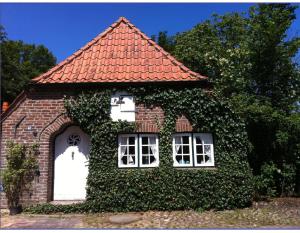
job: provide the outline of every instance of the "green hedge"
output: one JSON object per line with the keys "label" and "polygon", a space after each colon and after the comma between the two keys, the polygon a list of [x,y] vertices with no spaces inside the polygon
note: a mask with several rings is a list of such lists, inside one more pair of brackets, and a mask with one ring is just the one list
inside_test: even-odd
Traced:
{"label": "green hedge", "polygon": [[[194,209],[230,209],[248,206],[251,202],[253,194],[252,174],[247,161],[247,152],[249,147],[244,124],[225,102],[210,94],[205,93],[199,88],[180,88],[153,87],[149,86],[124,89],[136,97],[136,104],[142,103],[150,107],[158,106],[162,107],[165,113],[165,119],[160,128],[159,136],[160,164],[158,168],[117,168],[117,137],[119,133],[135,132],[135,124],[126,122],[112,122],[110,118],[110,97],[113,92],[120,91],[116,89],[100,91],[93,93],[83,93],[74,99],[66,99],[65,106],[69,115],[85,131],[91,136],[91,145],[89,171],[87,186],[87,199],[85,204],[64,206],[39,205],[25,210],[36,213],[63,212],[86,212],[119,211],[173,210]],[[183,114],[192,122],[194,132],[212,132],[214,137],[215,162],[216,166],[212,169],[204,168],[174,168],[172,164],[172,135],[175,131],[175,124],[177,117]]]}

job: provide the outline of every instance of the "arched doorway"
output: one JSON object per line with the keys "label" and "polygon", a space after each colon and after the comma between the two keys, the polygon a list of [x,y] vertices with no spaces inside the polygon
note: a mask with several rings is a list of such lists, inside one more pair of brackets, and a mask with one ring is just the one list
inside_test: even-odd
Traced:
{"label": "arched doorway", "polygon": [[54,166],[54,189],[53,200],[81,200],[85,199],[86,195],[86,181],[88,173],[88,160],[90,145],[90,141],[89,136],[82,131],[78,126],[69,126],[63,133],[56,137],[55,141]]}

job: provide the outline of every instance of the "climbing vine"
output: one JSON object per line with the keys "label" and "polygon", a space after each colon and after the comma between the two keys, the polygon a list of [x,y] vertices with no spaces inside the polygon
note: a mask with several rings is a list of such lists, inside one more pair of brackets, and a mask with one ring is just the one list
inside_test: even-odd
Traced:
{"label": "climbing vine", "polygon": [[[148,86],[124,88],[122,90],[133,94],[136,99],[136,104],[144,104],[149,108],[159,106],[164,110],[165,118],[162,125],[159,125],[159,153],[160,164],[157,168],[133,168],[119,169],[117,163],[117,152],[118,148],[117,139],[119,133],[126,133],[135,132],[136,124],[123,121],[113,122],[110,117],[110,98],[112,93],[122,89],[115,89],[83,93],[78,96],[65,101],[65,106],[69,115],[91,138],[91,144],[89,166],[89,173],[87,183],[87,201],[81,205],[55,206],[47,204],[29,208],[26,210],[34,213],[67,212],[131,211],[163,210],[198,209],[228,209],[248,206],[251,202],[253,193],[252,176],[247,160],[248,143],[244,124],[225,102],[199,88],[174,88]],[[174,168],[172,158],[172,135],[175,131],[176,118],[184,114],[191,123],[195,132],[212,132],[214,139],[215,161],[215,168]]]}

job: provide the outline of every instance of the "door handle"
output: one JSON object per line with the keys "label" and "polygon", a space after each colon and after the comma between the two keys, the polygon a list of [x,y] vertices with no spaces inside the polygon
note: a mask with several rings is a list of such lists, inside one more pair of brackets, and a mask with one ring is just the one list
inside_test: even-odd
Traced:
{"label": "door handle", "polygon": [[74,160],[74,152],[72,152],[72,160]]}

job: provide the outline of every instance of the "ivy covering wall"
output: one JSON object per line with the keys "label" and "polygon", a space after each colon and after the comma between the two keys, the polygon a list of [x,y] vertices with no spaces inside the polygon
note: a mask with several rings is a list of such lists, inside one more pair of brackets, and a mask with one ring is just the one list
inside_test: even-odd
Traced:
{"label": "ivy covering wall", "polygon": [[[63,206],[39,205],[26,210],[33,212],[84,212],[117,211],[175,210],[188,209],[228,209],[248,206],[251,202],[253,193],[252,174],[247,161],[247,152],[249,147],[244,124],[225,102],[217,98],[212,94],[206,93],[199,88],[180,88],[153,87],[149,86],[121,89],[135,95],[136,104],[144,104],[148,107],[160,106],[165,111],[165,119],[163,123],[159,122],[159,167],[153,168],[118,168],[118,145],[117,138],[119,133],[126,133],[135,132],[135,124],[127,122],[113,122],[110,118],[110,99],[113,92],[121,90],[114,89],[80,94],[78,97],[66,100],[65,105],[69,115],[91,138],[91,145],[87,186],[87,199],[85,203],[77,205]],[[176,118],[184,114],[191,123],[195,132],[212,132],[214,139],[215,168],[174,168],[172,159],[172,135],[175,131]]]}

